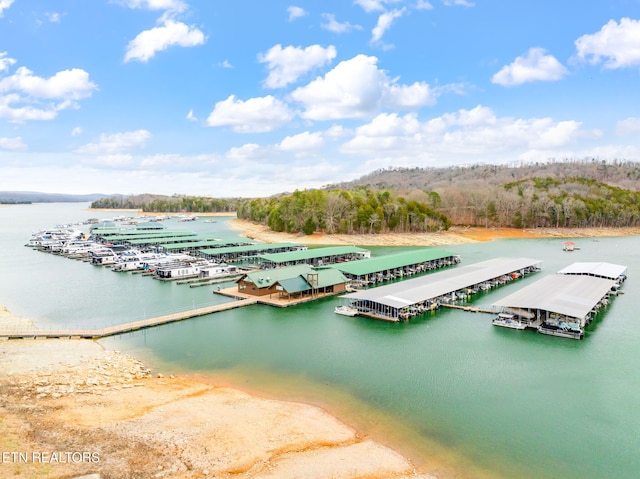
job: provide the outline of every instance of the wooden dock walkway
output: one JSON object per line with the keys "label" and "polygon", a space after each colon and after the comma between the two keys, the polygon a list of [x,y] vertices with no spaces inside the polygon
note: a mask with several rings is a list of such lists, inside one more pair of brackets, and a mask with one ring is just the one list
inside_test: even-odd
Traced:
{"label": "wooden dock walkway", "polygon": [[469,306],[457,305],[453,304],[441,303],[440,306],[449,308],[458,309],[471,312],[478,312],[492,314],[497,314],[496,311],[491,310],[477,307]]}
{"label": "wooden dock walkway", "polygon": [[191,318],[245,306],[258,303],[256,298],[247,298],[211,306],[204,307],[143,320],[116,325],[100,329],[86,330],[36,330],[36,329],[20,331],[0,331],[0,338],[11,339],[65,338],[82,339],[98,339],[130,332],[179,321]]}

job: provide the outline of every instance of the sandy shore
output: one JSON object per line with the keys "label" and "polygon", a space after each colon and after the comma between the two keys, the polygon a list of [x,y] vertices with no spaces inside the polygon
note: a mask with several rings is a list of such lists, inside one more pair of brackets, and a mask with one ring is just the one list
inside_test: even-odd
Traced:
{"label": "sandy shore", "polygon": [[[431,478],[435,476],[418,473],[410,462],[392,449],[366,438],[322,409],[311,405],[261,398],[229,387],[218,387],[198,378],[163,376],[147,369],[142,363],[123,353],[105,350],[100,344],[85,340],[0,340],[0,449],[3,454],[0,464],[0,477],[66,478],[94,474],[91,478],[228,478],[240,476],[254,478]],[[2,308],[0,322],[20,320]]]}
{"label": "sandy shore", "polygon": [[479,241],[488,241],[504,238],[566,238],[589,237],[622,236],[640,235],[640,228],[558,228],[523,229],[507,228],[453,227],[447,231],[434,233],[388,233],[368,235],[348,235],[315,233],[311,235],[272,232],[267,226],[239,219],[234,219],[229,222],[231,228],[250,238],[264,242],[294,242],[307,245],[351,245],[374,246],[436,246],[471,243]]}

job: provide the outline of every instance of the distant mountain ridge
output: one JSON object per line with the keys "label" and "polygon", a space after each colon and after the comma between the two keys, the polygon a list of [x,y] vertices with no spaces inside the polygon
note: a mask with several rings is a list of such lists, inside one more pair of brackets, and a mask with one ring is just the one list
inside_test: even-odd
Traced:
{"label": "distant mountain ridge", "polygon": [[108,197],[121,196],[98,193],[81,195],[60,193],[51,193],[24,191],[0,191],[0,203],[8,204],[25,203],[40,203],[63,202],[92,202],[102,198]]}

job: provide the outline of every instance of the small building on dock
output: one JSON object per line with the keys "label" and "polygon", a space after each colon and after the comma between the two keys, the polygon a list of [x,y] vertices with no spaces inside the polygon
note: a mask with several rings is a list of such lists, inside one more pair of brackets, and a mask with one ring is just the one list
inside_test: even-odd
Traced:
{"label": "small building on dock", "polygon": [[543,278],[496,302],[492,305],[505,313],[511,315],[512,320],[527,328],[538,330],[540,333],[577,339],[581,339],[584,335],[584,327],[592,321],[600,308],[608,304],[610,294],[615,291],[616,280],[587,275],[569,274],[553,274]]}
{"label": "small building on dock", "polygon": [[397,279],[407,278],[414,275],[461,263],[460,256],[444,250],[431,248],[422,248],[404,252],[332,265],[332,267],[342,272],[350,281],[349,285],[354,288],[370,286],[382,282]]}
{"label": "small building on dock", "polygon": [[245,261],[251,261],[255,262],[258,255],[269,253],[277,253],[291,251],[303,250],[307,248],[306,246],[288,242],[282,243],[272,243],[245,245],[230,247],[212,248],[200,250],[200,256],[215,262],[222,263]]}
{"label": "small building on dock", "polygon": [[365,249],[354,246],[336,246],[328,247],[314,248],[303,250],[279,253],[275,253],[258,255],[257,259],[260,263],[261,268],[267,269],[291,266],[302,264],[307,264],[311,266],[323,266],[331,264],[347,262],[371,257],[370,256],[370,251]]}
{"label": "small building on dock", "polygon": [[407,280],[348,294],[341,296],[350,302],[349,306],[356,309],[358,314],[378,319],[395,322],[408,319],[418,314],[438,308],[441,303],[449,303],[469,296],[482,290],[487,290],[507,283],[524,275],[540,270],[541,260],[526,258],[507,258],[503,257],[438,272]]}
{"label": "small building on dock", "polygon": [[288,267],[246,273],[236,281],[238,292],[253,296],[264,296],[276,294],[286,299],[321,294],[338,294],[346,291],[347,278],[337,270],[326,268],[313,268],[308,265],[297,265]]}

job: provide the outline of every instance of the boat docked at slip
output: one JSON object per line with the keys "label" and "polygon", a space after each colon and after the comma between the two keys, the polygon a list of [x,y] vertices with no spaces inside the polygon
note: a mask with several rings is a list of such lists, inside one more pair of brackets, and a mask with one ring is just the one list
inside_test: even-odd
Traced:
{"label": "boat docked at slip", "polygon": [[555,323],[543,322],[538,329],[538,332],[542,334],[575,339],[582,339],[584,336],[584,330],[575,324],[559,322],[560,323]]}
{"label": "boat docked at slip", "polygon": [[504,313],[500,313],[497,317],[492,320],[492,325],[497,326],[504,327],[514,329],[524,330],[527,326],[526,324],[516,319],[516,317],[514,314]]}
{"label": "boat docked at slip", "polygon": [[335,313],[340,315],[352,317],[358,315],[358,310],[355,308],[349,306],[343,305],[339,305],[341,306],[337,306],[334,310]]}
{"label": "boat docked at slip", "polygon": [[167,281],[171,280],[193,278],[199,277],[200,271],[215,265],[216,264],[202,259],[197,259],[190,261],[181,261],[164,264],[157,267],[156,266],[154,278]]}
{"label": "boat docked at slip", "polygon": [[145,253],[137,251],[124,253],[118,257],[115,263],[111,266],[111,270],[115,272],[120,272],[133,271],[145,269],[145,265],[156,260],[160,260],[166,257],[166,254],[156,253]]}

